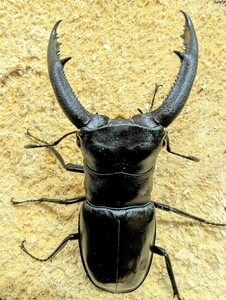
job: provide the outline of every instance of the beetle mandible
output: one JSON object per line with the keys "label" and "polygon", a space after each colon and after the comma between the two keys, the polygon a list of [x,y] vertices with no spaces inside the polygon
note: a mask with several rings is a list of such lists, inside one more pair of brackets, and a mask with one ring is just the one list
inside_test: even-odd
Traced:
{"label": "beetle mandible", "polygon": [[[198,61],[198,45],[195,30],[188,14],[182,11],[185,18],[185,25],[183,37],[186,52],[175,51],[182,63],[175,83],[163,103],[156,109],[143,114],[141,110],[137,115],[126,119],[120,116],[112,120],[106,116],[88,112],[81,104],[72,91],[63,71],[64,66],[70,57],[60,59],[60,45],[57,41],[57,27],[61,21],[57,22],[53,28],[50,36],[48,48],[48,68],[50,80],[57,99],[62,109],[68,118],[79,130],[68,133],[53,143],[49,143],[35,137],[27,130],[27,134],[42,144],[31,144],[24,147],[29,148],[45,147],[52,151],[65,169],[69,171],[84,173],[85,177],[84,181],[85,195],[70,199],[63,200],[42,198],[22,201],[12,201],[14,205],[29,202],[47,202],[66,205],[75,203],[83,202],[79,217],[79,232],[68,235],[61,243],[54,252],[44,259],[37,258],[27,250],[23,241],[20,248],[32,257],[40,261],[46,261],[56,255],[66,244],[70,240],[79,240],[80,251],[82,260],[86,273],[95,286],[103,290],[114,293],[125,293],[133,291],[140,286],[146,277],[152,262],[153,254],[157,254],[164,257],[174,296],[180,297],[169,256],[164,249],[155,245],[156,225],[155,208],[173,212],[182,216],[207,224],[219,226],[225,226],[226,224],[210,222],[198,217],[161,203],[151,201],[152,182],[156,159],[161,149],[165,146],[168,152],[194,161],[198,161],[195,157],[182,155],[171,150],[168,135],[164,128],[171,124],[183,108],[189,95],[196,73]],[[67,165],[55,146],[60,142],[70,134],[76,134],[78,146],[81,150],[84,158],[84,166],[69,163]]]}

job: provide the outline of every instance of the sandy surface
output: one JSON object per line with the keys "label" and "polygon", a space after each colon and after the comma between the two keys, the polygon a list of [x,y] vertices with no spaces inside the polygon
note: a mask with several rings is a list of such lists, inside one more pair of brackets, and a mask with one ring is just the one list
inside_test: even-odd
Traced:
{"label": "sandy surface", "polygon": [[[18,200],[42,197],[68,198],[83,194],[83,175],[64,171],[54,157],[45,149],[25,150],[24,145],[31,142],[24,134],[29,127],[32,133],[52,142],[74,128],[62,112],[55,99],[48,77],[46,63],[46,50],[50,31],[56,20],[63,19],[59,29],[62,57],[73,56],[65,70],[69,81],[83,105],[93,113],[98,112],[112,117],[116,114],[124,113],[128,116],[136,114],[138,107],[146,112],[156,83],[164,85],[157,95],[156,106],[165,98],[178,73],[179,61],[173,50],[182,50],[183,17],[179,12],[180,8],[189,13],[195,25],[200,47],[198,72],[188,103],[178,119],[168,128],[172,148],[176,151],[200,157],[201,161],[196,163],[170,155],[164,149],[160,154],[154,180],[153,200],[157,200],[217,222],[226,220],[224,212],[225,190],[224,155],[225,145],[226,29],[226,4],[210,1],[169,1],[165,0],[145,1],[58,1],[10,1],[1,1],[0,8],[0,107],[1,111],[0,128],[1,148],[0,203],[0,257],[1,261],[0,278],[0,300],[29,299],[78,299],[133,300],[172,299],[172,292],[163,259],[155,256],[149,275],[142,286],[133,293],[122,295],[112,295],[97,289],[87,278],[82,265],[77,242],[71,242],[53,261],[42,263],[33,260],[21,251],[19,243],[26,238],[28,248],[37,256],[44,257],[50,253],[66,235],[77,230],[79,205],[65,207],[48,204],[37,205],[11,206],[10,198]],[[225,230],[199,224],[168,213],[157,211],[157,244],[167,250],[171,258],[182,299],[224,300],[226,295],[225,244]],[[72,137],[65,140],[58,148],[68,162],[81,163],[82,157]]]}

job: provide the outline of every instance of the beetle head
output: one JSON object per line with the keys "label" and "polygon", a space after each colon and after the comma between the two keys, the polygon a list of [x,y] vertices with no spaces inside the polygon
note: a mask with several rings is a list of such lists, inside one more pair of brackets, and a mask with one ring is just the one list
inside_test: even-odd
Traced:
{"label": "beetle head", "polygon": [[[88,156],[96,155],[100,159],[104,155],[104,163],[109,159],[115,156],[120,160],[119,156],[124,152],[125,166],[129,160],[129,156],[139,156],[138,165],[142,157],[149,156],[150,152],[154,153],[157,149],[161,148],[164,138],[164,132],[163,127],[167,127],[177,116],[184,106],[189,95],[196,73],[198,57],[198,46],[195,31],[191,19],[186,13],[182,11],[185,18],[185,25],[183,37],[185,52],[181,52],[175,51],[181,61],[181,66],[176,80],[168,95],[161,105],[155,110],[126,119],[121,117],[111,120],[107,116],[94,114],[90,113],[83,107],[74,94],[65,76],[63,69],[64,65],[71,58],[60,59],[59,50],[60,45],[57,41],[57,28],[60,21],[55,24],[51,33],[48,48],[48,68],[51,83],[57,99],[62,109],[73,124],[82,131],[78,135],[81,147]],[[141,149],[145,150],[142,153]]]}

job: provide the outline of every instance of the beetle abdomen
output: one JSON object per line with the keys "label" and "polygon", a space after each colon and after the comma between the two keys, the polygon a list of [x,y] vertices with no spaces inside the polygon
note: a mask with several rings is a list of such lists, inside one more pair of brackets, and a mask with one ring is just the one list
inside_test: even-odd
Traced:
{"label": "beetle abdomen", "polygon": [[114,209],[106,207],[101,207],[95,206],[86,201],[81,210],[79,223],[80,231],[80,247],[81,255],[86,272],[92,282],[98,287],[109,292],[116,293],[122,293],[129,292],[137,288],[144,280],[149,270],[152,258],[152,253],[149,248],[155,243],[155,213],[153,204],[150,202],[142,206],[137,206],[120,209]]}

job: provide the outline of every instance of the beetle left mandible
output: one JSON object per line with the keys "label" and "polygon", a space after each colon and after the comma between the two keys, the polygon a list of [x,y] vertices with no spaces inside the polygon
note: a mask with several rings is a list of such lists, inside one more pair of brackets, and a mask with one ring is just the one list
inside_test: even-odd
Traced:
{"label": "beetle left mandible", "polygon": [[[165,250],[155,244],[156,226],[155,208],[173,212],[181,216],[212,225],[221,226],[226,226],[226,224],[210,222],[198,217],[161,203],[151,201],[150,195],[152,190],[153,176],[157,156],[164,145],[170,153],[192,160],[197,161],[195,157],[182,155],[171,151],[168,136],[164,128],[172,123],[184,106],[189,95],[196,74],[198,59],[198,45],[194,27],[190,18],[186,13],[182,12],[185,18],[185,27],[183,37],[186,50],[182,53],[175,50],[181,61],[181,67],[176,81],[168,95],[159,108],[147,113],[140,113],[127,119],[120,116],[112,120],[106,116],[90,113],[83,107],[74,94],[64,74],[63,67],[70,58],[60,59],[59,52],[60,45],[57,41],[57,28],[60,22],[56,23],[51,32],[48,49],[48,67],[50,79],[56,97],[62,109],[71,122],[80,130],[71,132],[63,136],[54,143],[48,143],[35,137],[28,132],[29,136],[42,143],[38,145],[27,145],[27,148],[45,147],[52,151],[65,169],[69,171],[84,173],[85,177],[84,184],[86,195],[66,200],[50,199],[43,198],[35,200],[17,201],[11,201],[15,204],[30,202],[47,202],[59,204],[70,204],[83,202],[79,217],[79,232],[68,235],[50,256],[42,260],[29,253],[22,241],[21,248],[34,259],[44,261],[52,258],[64,247],[69,240],[79,240],[80,252],[85,270],[89,278],[95,285],[103,290],[114,293],[124,293],[133,291],[140,286],[146,277],[152,262],[153,254],[157,254],[164,257],[169,277],[172,285],[174,296],[180,297],[169,256]],[[84,166],[73,164],[66,164],[63,158],[55,147],[59,142],[70,134],[76,134],[77,144],[81,149],[84,159]]]}

